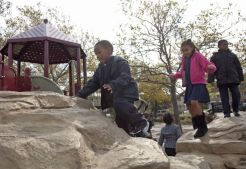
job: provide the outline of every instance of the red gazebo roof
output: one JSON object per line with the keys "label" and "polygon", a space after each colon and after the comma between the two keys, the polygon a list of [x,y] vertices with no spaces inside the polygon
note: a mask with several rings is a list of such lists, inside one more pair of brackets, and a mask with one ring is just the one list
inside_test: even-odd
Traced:
{"label": "red gazebo roof", "polygon": [[[49,43],[49,64],[67,63],[71,60],[77,60],[77,48],[82,46],[75,40],[69,36],[60,31],[55,27],[48,23],[49,22],[45,18],[44,23],[33,27],[31,29],[14,36],[8,40],[4,47],[1,49],[1,53],[8,56],[8,44],[11,43],[13,44],[13,59],[18,60],[22,62],[28,62],[35,63],[44,64],[44,42],[46,39]],[[81,59],[87,56],[81,48]]]}

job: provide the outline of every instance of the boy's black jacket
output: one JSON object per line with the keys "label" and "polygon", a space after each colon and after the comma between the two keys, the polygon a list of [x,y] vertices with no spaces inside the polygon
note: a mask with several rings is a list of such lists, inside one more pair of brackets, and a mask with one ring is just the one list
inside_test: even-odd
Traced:
{"label": "boy's black jacket", "polygon": [[213,82],[215,77],[216,77],[217,81],[217,85],[220,86],[224,84],[232,84],[230,83],[238,84],[242,81],[244,81],[243,71],[240,63],[236,55],[229,50],[223,51],[219,51],[215,53],[214,54],[211,58],[211,63],[212,61],[215,65],[217,69],[214,75],[209,75],[208,81],[209,83]]}
{"label": "boy's black jacket", "polygon": [[[135,101],[139,99],[137,84],[131,76],[130,68],[128,62],[124,59],[120,57],[114,56],[112,56],[108,61],[106,64],[100,64],[94,73],[93,77],[89,80],[83,88],[78,92],[77,96],[82,97],[80,98],[85,98],[100,88],[101,88],[101,108],[104,109],[108,108],[113,106],[113,102],[117,99],[124,99],[132,101]],[[105,84],[109,84],[112,86],[113,92],[112,94],[106,90],[101,87]]]}

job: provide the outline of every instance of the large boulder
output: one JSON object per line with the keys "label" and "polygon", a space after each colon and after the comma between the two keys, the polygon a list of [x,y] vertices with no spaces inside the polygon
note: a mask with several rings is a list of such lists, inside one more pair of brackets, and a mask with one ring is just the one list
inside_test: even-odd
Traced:
{"label": "large boulder", "polygon": [[171,169],[211,169],[226,169],[224,165],[224,160],[220,157],[215,155],[209,154],[210,155],[199,153],[178,153],[176,157],[170,157]]}
{"label": "large boulder", "polygon": [[194,139],[193,136],[193,131],[189,132],[185,134],[179,139],[178,146],[178,151],[185,152],[198,151],[203,153],[222,154],[246,154],[246,114],[242,112],[240,117],[236,117],[226,118],[219,117],[209,124],[209,132],[203,138],[199,139]]}
{"label": "large boulder", "polygon": [[170,157],[170,169],[219,169],[246,169],[246,155],[238,155],[234,154],[226,155],[221,155],[223,156],[212,154],[207,154],[196,152],[189,153],[185,152],[181,152],[176,155],[176,157]]}
{"label": "large boulder", "polygon": [[115,125],[112,120],[108,119],[100,112],[94,108],[90,102],[77,98],[73,98],[49,92],[25,92],[21,93],[15,92],[0,92],[0,169],[151,169],[169,169],[169,161],[163,154],[155,142],[147,139],[139,138],[131,138]]}
{"label": "large boulder", "polygon": [[241,169],[246,169],[246,113],[241,111],[241,116],[239,117],[224,118],[220,116],[211,122],[208,126],[209,130],[207,134],[202,138],[198,139],[194,139],[193,135],[194,131],[187,132],[180,138],[177,144],[177,151],[179,152],[176,159],[171,159],[171,169],[176,169],[173,163],[178,162],[175,164],[189,164],[191,167],[194,163],[197,164],[203,164],[208,163],[207,168],[203,166],[199,168],[199,165],[195,165],[197,169],[226,169],[230,168]]}

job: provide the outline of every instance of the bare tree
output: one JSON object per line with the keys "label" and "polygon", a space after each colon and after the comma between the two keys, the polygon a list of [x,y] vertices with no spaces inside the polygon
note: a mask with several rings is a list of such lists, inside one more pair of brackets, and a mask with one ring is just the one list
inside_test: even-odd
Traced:
{"label": "bare tree", "polygon": [[[162,84],[171,96],[171,100],[176,122],[180,124],[179,115],[179,111],[177,99],[177,86],[181,94],[184,93],[180,89],[180,84],[173,80],[168,78],[167,75],[174,73],[180,69],[181,56],[180,51],[180,45],[183,40],[190,38],[196,41],[199,48],[205,52],[209,49],[214,48],[215,43],[221,38],[227,36],[233,36],[232,27],[241,21],[242,16],[238,12],[236,21],[225,24],[226,19],[232,16],[231,14],[232,10],[231,9],[232,5],[230,3],[228,8],[224,9],[212,6],[211,9],[202,11],[197,17],[196,20],[188,23],[184,21],[184,12],[185,14],[187,4],[181,4],[173,0],[161,0],[157,1],[143,0],[138,1],[124,0],[122,3],[123,11],[130,21],[121,25],[120,29],[118,45],[121,46],[122,53],[132,57],[128,57],[131,61],[134,70],[135,76],[139,81],[145,82]],[[163,75],[158,79],[150,78],[157,75]]]}

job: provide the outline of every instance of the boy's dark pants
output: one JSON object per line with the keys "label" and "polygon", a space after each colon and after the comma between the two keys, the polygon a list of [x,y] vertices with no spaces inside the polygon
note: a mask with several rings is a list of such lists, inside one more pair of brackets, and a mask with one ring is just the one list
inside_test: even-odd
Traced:
{"label": "boy's dark pants", "polygon": [[238,84],[225,84],[220,86],[219,85],[219,90],[221,98],[222,106],[223,106],[224,114],[226,115],[230,114],[230,108],[229,95],[229,91],[227,90],[230,90],[232,98],[232,107],[234,112],[238,112],[239,111],[240,97],[240,93],[239,89]]}
{"label": "boy's dark pants", "polygon": [[176,156],[176,149],[174,148],[165,148],[165,151],[168,156]]}
{"label": "boy's dark pants", "polygon": [[143,115],[140,113],[138,111],[134,105],[134,103],[133,101],[125,100],[118,100],[114,102],[114,108],[116,113],[116,117],[115,120],[118,126],[118,127],[124,129],[129,135],[129,127],[131,126],[135,126],[135,125],[143,120]]}

